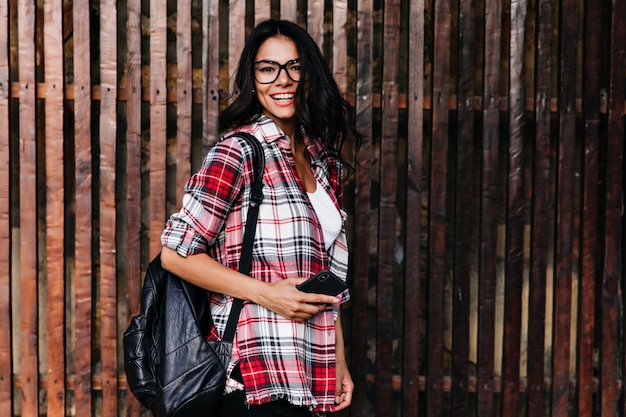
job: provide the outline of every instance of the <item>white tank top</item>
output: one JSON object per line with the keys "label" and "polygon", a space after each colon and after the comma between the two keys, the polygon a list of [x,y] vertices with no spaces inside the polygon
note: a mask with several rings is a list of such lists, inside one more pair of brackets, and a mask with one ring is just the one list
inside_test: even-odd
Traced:
{"label": "white tank top", "polygon": [[316,182],[316,189],[314,193],[307,192],[316,214],[322,226],[325,244],[325,248],[328,249],[333,243],[341,231],[342,225],[342,218],[340,213],[335,206],[328,194],[320,184]]}

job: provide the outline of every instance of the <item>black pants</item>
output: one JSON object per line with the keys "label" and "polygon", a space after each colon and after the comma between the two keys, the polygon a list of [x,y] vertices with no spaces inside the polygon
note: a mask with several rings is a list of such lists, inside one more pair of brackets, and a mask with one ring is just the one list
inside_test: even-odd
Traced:
{"label": "black pants", "polygon": [[[222,402],[220,417],[311,417],[311,413],[306,406],[302,407],[293,405],[284,400],[273,401],[259,405],[252,405],[248,407],[245,402],[245,391],[236,391],[225,396]],[[233,371],[231,377],[240,381],[242,380],[241,374],[238,364]]]}

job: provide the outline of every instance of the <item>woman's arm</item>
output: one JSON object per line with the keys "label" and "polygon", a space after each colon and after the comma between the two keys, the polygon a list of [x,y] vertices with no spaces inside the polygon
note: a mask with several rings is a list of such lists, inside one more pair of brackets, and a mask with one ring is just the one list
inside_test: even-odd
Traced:
{"label": "woman's arm", "polygon": [[335,401],[336,405],[335,412],[350,406],[354,389],[354,384],[348,369],[345,353],[345,349],[342,324],[341,311],[339,309],[339,314],[337,318],[335,326],[336,342],[336,378]]}
{"label": "woman's arm", "polygon": [[179,255],[172,249],[163,246],[161,253],[161,262],[165,269],[195,285],[210,291],[224,294],[260,305],[284,317],[301,322],[324,310],[327,304],[336,303],[338,298],[321,294],[310,294],[299,291],[295,286],[305,280],[304,278],[292,278],[281,280],[275,283],[268,283],[254,279],[224,266],[205,253],[183,257]]}

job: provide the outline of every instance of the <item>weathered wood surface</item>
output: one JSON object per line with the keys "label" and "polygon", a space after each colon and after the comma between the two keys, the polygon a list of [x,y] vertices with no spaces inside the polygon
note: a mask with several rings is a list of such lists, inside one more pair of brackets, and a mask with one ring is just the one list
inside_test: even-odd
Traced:
{"label": "weathered wood surface", "polygon": [[508,156],[506,226],[505,259],[504,319],[502,365],[502,417],[515,417],[519,415],[520,393],[520,368],[522,337],[522,330],[524,262],[525,200],[524,190],[525,164],[525,134],[526,130],[524,78],[525,68],[525,29],[527,4],[526,0],[515,0],[510,3],[509,80],[509,135]]}
{"label": "weathered wood surface", "polygon": [[[374,21],[373,0],[358,0],[357,35],[360,40],[357,44],[356,58],[360,64],[356,70],[356,101],[355,105],[356,127],[366,138],[371,138],[373,133],[373,57]],[[371,235],[378,225],[378,219],[371,217],[372,181],[374,175],[369,167],[375,157],[372,142],[366,139],[356,156],[355,166],[353,224],[352,230],[353,238],[353,259],[369,259],[372,255],[370,245],[376,237]],[[368,350],[368,344],[371,340],[369,291],[371,270],[370,262],[353,262],[353,271],[351,284],[352,298],[351,349],[355,352]],[[372,371],[372,365],[365,355],[353,355],[351,371],[355,385],[353,400],[355,407],[354,415],[361,417],[368,416],[367,410],[372,408],[366,383],[367,377]]]}
{"label": "weathered wood surface", "polygon": [[502,3],[498,0],[484,0],[484,41],[482,121],[483,128],[480,154],[481,178],[478,198],[480,202],[479,247],[478,320],[477,377],[477,415],[493,415],[495,410],[494,399],[494,375],[496,296],[497,274],[498,215],[501,209],[500,203],[504,196],[499,192],[500,126],[498,105],[501,56],[500,44],[503,33],[501,22]]}
{"label": "weathered wood surface", "polygon": [[[0,323],[11,323],[11,273],[11,252],[9,243],[11,239],[10,202],[11,178],[10,165],[10,152],[9,112],[10,92],[9,73],[10,69],[8,60],[9,54],[9,45],[5,42],[0,42],[0,243],[0,270],[5,271],[0,277]],[[11,410],[12,398],[12,344],[11,325],[0,326],[0,409]],[[9,27],[9,11],[7,2],[1,2],[0,7],[0,33],[8,33]]]}
{"label": "weathered wood surface", "polygon": [[[561,30],[559,40],[560,84],[559,99],[559,137],[557,157],[556,223],[555,266],[554,282],[553,335],[553,346],[558,347],[553,353],[552,368],[551,411],[554,416],[568,416],[567,404],[569,399],[571,316],[573,255],[574,223],[575,152],[576,124],[575,105],[577,42],[577,13],[561,13]],[[560,5],[567,10],[575,10],[577,1],[573,0],[566,0]]]}
{"label": "weathered wood surface", "polygon": [[63,44],[62,15],[57,11],[62,8],[62,3],[51,0],[46,0],[43,5],[44,57],[45,67],[44,76],[45,86],[44,125],[45,147],[46,228],[45,263],[45,304],[47,312],[45,316],[45,340],[41,340],[45,345],[46,356],[44,360],[47,380],[46,388],[48,400],[46,410],[48,416],[65,416],[66,389],[65,384],[65,327],[64,323],[65,309],[64,297],[65,287],[65,257],[58,254],[64,254],[65,218],[64,212],[65,198],[64,175],[65,171],[64,150],[64,141],[58,139],[64,137]]}
{"label": "weathered wood surface", "polygon": [[[608,112],[608,131],[606,141],[605,181],[606,185],[604,209],[605,223],[602,232],[604,238],[603,249],[601,289],[599,300],[602,306],[601,329],[601,346],[600,361],[610,366],[602,366],[600,383],[601,397],[600,409],[602,417],[616,416],[625,411],[626,407],[622,402],[621,411],[617,403],[619,397],[623,395],[624,387],[620,388],[619,379],[623,379],[625,366],[623,360],[626,355],[619,349],[619,345],[615,340],[620,337],[620,317],[624,317],[619,305],[623,306],[624,294],[620,288],[624,278],[624,226],[624,146],[625,140],[624,115],[622,114],[621,99],[626,93],[626,83],[623,72],[626,61],[626,19],[626,3],[618,1],[612,1],[612,14],[610,60],[609,72],[610,76]],[[622,342],[626,339],[622,331],[621,336]],[[620,362],[620,367],[612,366]]]}
{"label": "weathered wood surface", "polygon": [[95,354],[99,356],[101,363],[99,374],[94,375],[102,393],[101,411],[103,416],[116,415],[118,408],[118,376],[120,368],[118,364],[117,290],[117,272],[116,239],[117,224],[116,211],[117,135],[117,22],[118,15],[115,2],[100,2],[99,74],[101,87],[97,137],[99,146],[96,152],[98,164],[98,224],[99,274],[97,280],[95,303],[96,309],[95,313],[97,342],[95,348]]}
{"label": "weathered wood surface", "polygon": [[[475,55],[478,49],[475,44],[476,26],[473,19],[461,19],[459,23],[458,49],[457,122],[456,137],[456,147],[450,150],[455,153],[456,165],[454,196],[455,200],[454,217],[454,273],[452,281],[452,289],[454,296],[452,302],[452,331],[451,340],[454,348],[451,353],[451,415],[455,417],[465,417],[469,406],[468,381],[470,373],[468,358],[470,354],[470,326],[472,263],[472,232],[473,228],[472,203],[476,197],[475,191],[474,142],[474,106],[475,76],[474,71],[476,59]],[[462,0],[459,4],[459,13],[466,15],[474,15],[476,10],[476,2],[472,0]]]}
{"label": "weathered wood surface", "polygon": [[38,356],[39,329],[38,324],[38,261],[37,257],[38,241],[36,190],[38,186],[37,180],[36,97],[35,56],[35,45],[32,41],[35,37],[35,5],[26,0],[20,0],[11,4],[17,7],[17,17],[20,23],[18,30],[18,54],[20,65],[18,70],[19,84],[19,210],[20,215],[19,228],[19,289],[18,296],[20,324],[12,334],[19,335],[20,351],[13,372],[21,377],[17,388],[22,416],[36,416],[39,412],[39,379]]}
{"label": "weathered wood surface", "polygon": [[[422,341],[420,315],[422,305],[426,304],[420,296],[422,263],[422,254],[421,215],[407,216],[406,229],[413,232],[406,235],[406,262],[404,286],[403,310],[404,320],[403,333],[404,337],[402,366],[403,372],[402,397],[402,415],[414,416],[419,414],[419,363],[423,352],[419,347]],[[406,209],[407,213],[422,213],[423,185],[422,181],[424,140],[424,117],[422,112],[424,97],[424,72],[423,61],[424,39],[424,0],[411,2],[409,12],[408,67],[412,73],[408,83],[408,95],[410,99],[407,104],[408,115],[407,126]]]}
{"label": "weathered wood surface", "polygon": [[382,41],[385,46],[382,57],[384,65],[382,77],[381,106],[382,120],[380,150],[380,195],[379,199],[377,291],[376,302],[376,378],[375,382],[376,400],[375,415],[383,417],[391,417],[393,408],[392,389],[394,332],[392,324],[394,307],[393,299],[395,278],[396,220],[396,196],[398,149],[397,137],[398,107],[399,40],[400,20],[399,0],[386,0],[384,6],[387,11],[384,16]]}
{"label": "weathered wood surface", "polygon": [[64,7],[57,2],[8,0],[0,8],[0,68],[0,188],[0,269],[0,319],[11,324],[0,329],[0,413],[24,416],[138,416],[147,414],[128,390],[121,360],[121,336],[131,316],[137,313],[144,268],[160,247],[159,236],[167,216],[180,205],[183,185],[219,136],[218,115],[232,95],[232,78],[245,37],[255,23],[269,17],[291,19],[306,27],[326,55],[341,92],[354,107],[355,123],[366,139],[357,155],[345,152],[355,169],[346,184],[347,226],[352,250],[350,280],[352,299],[345,312],[350,367],[356,386],[352,407],[342,416],[492,416],[623,415],[624,335],[617,330],[623,327],[623,172],[626,38],[626,5],[619,1],[597,4],[589,0],[460,0],[257,1],[101,2],[78,0]]}
{"label": "weathered wood surface", "polygon": [[445,297],[444,293],[446,269],[446,222],[449,127],[450,70],[451,18],[451,0],[437,1],[434,6],[434,39],[432,107],[432,143],[430,149],[429,193],[428,256],[428,270],[426,284],[428,298],[427,317],[426,352],[427,364],[426,371],[428,375],[426,390],[427,396],[426,409],[428,417],[436,417],[444,407],[443,394],[444,362],[444,335]]}
{"label": "weathered wood surface", "polygon": [[90,35],[89,2],[85,0],[73,2],[72,23],[74,38],[73,46],[74,66],[74,101],[71,110],[73,118],[74,172],[67,175],[74,179],[74,253],[73,259],[74,293],[69,302],[74,307],[68,318],[74,329],[73,352],[72,350],[73,366],[67,367],[74,372],[75,387],[74,392],[74,405],[77,415],[90,415],[92,408],[92,343],[91,339],[93,318],[93,273],[92,253],[93,219],[93,174],[91,133],[92,113],[91,109],[92,95],[91,84]]}
{"label": "weathered wood surface", "polygon": [[585,43],[585,65],[586,81],[584,93],[584,105],[585,134],[581,205],[582,203],[582,226],[580,244],[581,269],[579,291],[579,309],[577,347],[578,351],[577,364],[578,374],[577,397],[578,417],[590,417],[594,415],[593,399],[594,391],[594,338],[596,330],[595,300],[597,291],[597,279],[596,264],[598,260],[598,243],[599,235],[597,226],[599,211],[599,155],[601,98],[600,93],[601,80],[600,57],[602,45],[600,37],[601,33],[601,3],[598,7],[587,7],[586,27],[587,35]]}
{"label": "weathered wood surface", "polygon": [[536,25],[534,40],[535,60],[534,80],[535,124],[532,173],[533,183],[531,203],[531,220],[528,317],[528,417],[544,416],[544,375],[546,304],[546,283],[549,270],[548,264],[550,256],[549,243],[550,232],[549,227],[551,198],[550,187],[551,146],[550,142],[551,132],[551,115],[550,111],[552,68],[552,52],[553,48],[552,31],[553,5],[550,0],[537,0],[533,15]]}

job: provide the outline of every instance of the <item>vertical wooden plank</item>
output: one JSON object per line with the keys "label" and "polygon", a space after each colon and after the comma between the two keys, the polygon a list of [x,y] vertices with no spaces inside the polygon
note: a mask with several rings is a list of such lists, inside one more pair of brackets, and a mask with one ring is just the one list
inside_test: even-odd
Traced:
{"label": "vertical wooden plank", "polygon": [[333,57],[332,61],[333,67],[333,76],[339,88],[345,99],[347,90],[347,50],[348,46],[347,41],[347,13],[348,5],[347,0],[335,0],[333,3],[333,28],[332,32],[333,36]]}
{"label": "vertical wooden plank", "polygon": [[[612,6],[609,100],[608,105],[608,126],[606,172],[606,189],[603,274],[602,279],[602,299],[603,313],[602,317],[601,380],[601,417],[618,416],[616,404],[619,399],[618,380],[620,373],[618,366],[621,362],[623,379],[624,361],[626,354],[622,351],[620,359],[618,351],[621,324],[620,319],[620,286],[623,282],[624,266],[624,235],[623,196],[624,184],[624,160],[623,156],[625,143],[624,108],[623,102],[626,92],[626,82],[624,78],[624,70],[626,63],[626,4],[622,1],[614,0]],[[626,339],[621,332],[622,342]],[[622,393],[624,388],[622,383]]]}
{"label": "vertical wooden plank", "polygon": [[166,160],[167,124],[166,110],[167,88],[166,82],[167,72],[166,58],[167,32],[167,8],[165,3],[159,0],[150,0],[150,130],[150,186],[149,211],[150,215],[149,238],[149,259],[157,255],[161,248],[160,237],[166,217]]}
{"label": "vertical wooden plank", "polygon": [[408,138],[406,206],[406,212],[411,214],[406,217],[406,252],[404,298],[404,342],[402,368],[402,416],[417,416],[419,400],[419,350],[421,330],[419,313],[422,309],[420,301],[420,284],[422,265],[421,259],[422,199],[423,142],[424,70],[423,60],[424,52],[424,0],[416,0],[409,3],[409,27],[408,56],[409,80],[407,94],[409,98],[407,103],[408,117],[407,126],[409,134]]}
{"label": "vertical wooden plank", "polygon": [[20,0],[17,4],[18,25],[19,93],[19,146],[20,152],[19,156],[20,258],[20,278],[21,348],[19,356],[20,394],[22,416],[27,417],[37,417],[39,412],[38,335],[37,311],[38,307],[38,283],[37,234],[37,210],[36,197],[37,183],[36,179],[37,171],[36,120],[35,114],[36,102],[35,58],[34,42],[35,26],[35,3],[30,0]]}
{"label": "vertical wooden plank", "polygon": [[427,416],[431,417],[440,416],[443,408],[443,371],[444,295],[446,244],[446,227],[447,175],[449,122],[451,11],[451,0],[435,1],[434,10],[434,49],[432,76],[433,80],[432,99],[432,132],[429,210],[429,255],[428,293],[427,376]]}
{"label": "vertical wooden plank", "polygon": [[92,128],[91,63],[90,43],[91,33],[89,0],[77,0],[73,2],[74,88],[74,145],[75,167],[75,270],[75,310],[74,315],[75,337],[75,360],[74,365],[76,382],[75,389],[75,401],[76,415],[88,416],[92,409],[92,304],[93,299],[92,288],[93,269],[92,260],[92,193],[93,189],[92,174]]}
{"label": "vertical wooden plank", "polygon": [[352,313],[352,336],[351,351],[361,353],[352,355],[352,372],[355,388],[351,410],[359,417],[365,417],[367,406],[367,388],[366,378],[369,367],[367,356],[363,353],[368,351],[368,302],[370,267],[370,237],[373,233],[370,208],[371,188],[372,143],[371,145],[372,128],[373,89],[372,80],[373,40],[373,0],[359,0],[357,7],[357,40],[356,97],[355,109],[356,113],[356,127],[366,138],[357,156],[355,187],[354,222],[353,265],[354,271],[351,291]]}
{"label": "vertical wooden plank", "polygon": [[192,74],[191,11],[192,5],[190,0],[179,0],[177,4],[177,67],[177,116],[176,187],[176,207],[182,206],[182,201],[184,185],[189,178],[191,173],[190,157],[191,153],[192,89]]}
{"label": "vertical wooden plank", "polygon": [[298,21],[297,20],[297,2],[293,0],[280,0],[280,18],[286,20],[294,22]]}
{"label": "vertical wooden plank", "polygon": [[102,415],[117,415],[117,314],[116,281],[116,144],[117,130],[116,104],[117,94],[117,17],[115,1],[109,0],[100,2],[100,69],[101,91],[99,122],[99,145],[100,149],[99,172],[99,249],[100,264],[98,312],[100,319],[100,335],[102,391]]}
{"label": "vertical wooden plank", "polygon": [[265,20],[270,19],[271,15],[271,0],[254,0],[254,19],[255,25]]}
{"label": "vertical wooden plank", "polygon": [[522,309],[524,258],[525,192],[524,176],[525,172],[525,150],[524,143],[526,126],[525,119],[525,46],[526,0],[512,0],[510,4],[510,45],[509,55],[510,59],[509,78],[509,158],[507,215],[506,234],[504,326],[502,393],[502,417],[517,417],[520,413],[519,407]]}
{"label": "vertical wooden plank", "polygon": [[[245,42],[245,24],[246,4],[245,0],[229,0],[229,11],[228,15],[229,27],[228,31],[229,37],[229,41],[228,45],[229,49],[228,58],[228,73],[230,80],[234,82],[239,58]],[[229,84],[232,92],[233,86]]]}
{"label": "vertical wooden plank", "polygon": [[583,113],[585,124],[582,191],[582,223],[580,251],[579,298],[578,305],[577,372],[578,376],[577,393],[578,417],[590,417],[594,415],[594,346],[596,287],[598,256],[598,217],[599,145],[600,139],[599,122],[601,99],[600,95],[601,89],[600,71],[601,59],[600,53],[601,43],[600,39],[603,3],[593,4],[586,3],[586,34],[585,41]]}
{"label": "vertical wooden plank", "polygon": [[[4,242],[0,247],[0,270],[5,272],[0,275],[0,323],[5,323],[0,329],[0,409],[12,412],[13,399],[12,386],[12,355],[11,316],[11,248],[10,199],[10,159],[9,132],[10,126],[9,99],[10,95],[9,72],[9,45],[8,38],[4,37],[0,42],[0,242]],[[9,21],[8,2],[0,2],[0,33],[9,34]]]}
{"label": "vertical wooden plank", "polygon": [[376,337],[376,415],[383,417],[392,415],[393,330],[392,322],[396,229],[397,142],[398,122],[398,94],[400,22],[400,0],[386,0],[384,4],[383,27],[383,57],[384,67],[382,77],[382,110],[380,173],[380,184],[379,235]]}
{"label": "vertical wooden plank", "polygon": [[473,172],[474,160],[474,80],[476,69],[475,24],[476,0],[461,0],[459,4],[459,54],[457,110],[458,118],[456,162],[455,228],[453,294],[452,340],[451,379],[451,414],[455,417],[464,417],[469,415],[468,387],[470,346],[470,289],[472,265],[472,207],[475,200],[475,184]]}
{"label": "vertical wooden plank", "polygon": [[324,51],[324,12],[325,14],[324,5],[324,0],[307,0],[307,31],[315,41],[322,52]]}
{"label": "vertical wooden plank", "polygon": [[64,159],[63,102],[64,88],[63,75],[62,2],[53,0],[45,0],[43,5],[44,13],[44,47],[43,54],[44,60],[45,102],[44,106],[45,118],[44,122],[46,182],[46,298],[45,302],[47,307],[45,344],[47,385],[47,415],[65,416],[65,349],[64,336],[65,332],[64,321],[65,304],[64,293],[64,222]]}
{"label": "vertical wooden plank", "polygon": [[[140,295],[142,284],[141,230],[142,196],[141,178],[142,172],[142,135],[141,118],[142,100],[141,93],[142,89],[141,76],[141,0],[128,0],[126,4],[127,24],[126,22],[127,58],[126,69],[128,94],[126,105],[127,128],[126,133],[126,221],[126,250],[127,302],[129,319],[140,312]],[[139,403],[128,389],[127,394],[127,412],[130,417],[138,417],[140,408]]]}
{"label": "vertical wooden plank", "polygon": [[498,203],[501,199],[498,190],[499,120],[498,100],[499,101],[500,52],[502,8],[500,0],[486,0],[484,5],[485,29],[483,96],[483,124],[480,208],[480,227],[478,317],[477,396],[478,416],[492,415],[494,411],[494,352],[496,266],[497,246],[497,223]]}
{"label": "vertical wooden plank", "polygon": [[533,180],[530,255],[529,295],[528,346],[528,400],[527,404],[529,417],[540,417],[544,415],[544,348],[546,308],[546,287],[548,262],[549,220],[550,193],[549,188],[550,164],[550,119],[552,60],[552,28],[553,0],[538,0],[536,13],[537,31],[535,46],[535,131],[533,161]]}
{"label": "vertical wooden plank", "polygon": [[219,29],[219,2],[215,1],[211,1],[207,4],[205,2],[202,12],[203,20],[203,55],[202,53],[203,71],[203,143],[204,155],[208,151],[209,147],[216,143],[218,136],[218,125],[220,100],[219,87],[219,74],[220,70],[219,47],[220,42]]}
{"label": "vertical wooden plank", "polygon": [[573,12],[578,9],[578,0],[561,0],[561,8],[572,12],[561,13],[559,37],[560,45],[559,127],[558,163],[557,172],[556,209],[555,279],[554,284],[553,337],[552,386],[552,415],[556,417],[567,416],[569,403],[571,299],[571,292],[573,253],[575,154],[576,122],[575,117],[577,42],[577,27],[578,13]]}

